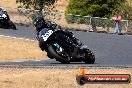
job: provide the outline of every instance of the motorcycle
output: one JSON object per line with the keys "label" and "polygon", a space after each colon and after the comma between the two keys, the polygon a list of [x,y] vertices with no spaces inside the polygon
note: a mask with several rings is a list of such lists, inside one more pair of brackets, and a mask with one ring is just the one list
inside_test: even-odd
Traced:
{"label": "motorcycle", "polygon": [[56,30],[51,29],[46,31],[46,34],[45,31],[47,29],[42,29],[41,32],[41,34],[39,35],[41,39],[41,41],[44,41],[43,47],[45,47],[45,49],[43,49],[47,52],[47,56],[52,59],[56,59],[56,61],[58,61],[64,64],[69,64],[71,62],[84,62],[88,64],[93,64],[95,61],[95,56],[93,52],[87,48],[87,46],[83,44],[78,40],[81,43],[78,45],[74,44],[73,40],[68,36],[64,35],[64,34],[66,31],[59,29],[54,29]]}
{"label": "motorcycle", "polygon": [[15,24],[11,21],[7,13],[3,11],[0,11],[0,27],[5,28],[6,29],[11,28],[15,30],[16,28]]}

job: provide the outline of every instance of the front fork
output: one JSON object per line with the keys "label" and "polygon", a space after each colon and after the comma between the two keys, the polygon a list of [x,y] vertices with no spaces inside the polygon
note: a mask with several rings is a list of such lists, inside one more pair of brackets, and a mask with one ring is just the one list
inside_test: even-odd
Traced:
{"label": "front fork", "polygon": [[81,50],[79,47],[75,47],[73,51],[73,58],[75,59],[84,58],[85,56],[85,54],[82,48]]}

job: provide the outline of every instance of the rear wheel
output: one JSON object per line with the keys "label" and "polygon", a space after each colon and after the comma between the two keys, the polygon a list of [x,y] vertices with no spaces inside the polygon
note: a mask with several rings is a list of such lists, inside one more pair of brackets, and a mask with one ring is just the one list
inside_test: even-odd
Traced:
{"label": "rear wheel", "polygon": [[15,24],[11,21],[9,21],[9,24],[12,29],[16,30],[16,28]]}
{"label": "rear wheel", "polygon": [[53,57],[58,61],[64,64],[69,64],[70,63],[70,59],[68,54],[63,50],[60,52],[52,45],[51,44],[48,48],[48,52],[49,52],[51,57]]}
{"label": "rear wheel", "polygon": [[87,49],[84,50],[85,54],[85,57],[83,61],[87,64],[94,64],[95,60],[95,56],[93,52],[91,50]]}
{"label": "rear wheel", "polygon": [[2,28],[7,29],[8,29],[10,28],[6,25]]}

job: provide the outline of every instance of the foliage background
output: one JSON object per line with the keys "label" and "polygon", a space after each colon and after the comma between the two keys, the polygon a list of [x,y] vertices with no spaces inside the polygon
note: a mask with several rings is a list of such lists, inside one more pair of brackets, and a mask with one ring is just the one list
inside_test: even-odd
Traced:
{"label": "foliage background", "polygon": [[114,12],[115,14],[115,11],[119,11],[121,13],[125,13],[122,15],[126,14],[125,9],[131,7],[126,4],[126,0],[70,0],[69,3],[68,7],[67,5],[67,9],[65,13],[66,14],[76,14],[84,16],[85,16],[89,15],[87,16],[100,17],[105,17],[109,18]]}

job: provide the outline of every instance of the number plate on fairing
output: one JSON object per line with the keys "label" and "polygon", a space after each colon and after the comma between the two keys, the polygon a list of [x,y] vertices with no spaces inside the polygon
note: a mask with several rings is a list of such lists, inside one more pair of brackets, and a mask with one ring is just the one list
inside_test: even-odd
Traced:
{"label": "number plate on fairing", "polygon": [[48,41],[46,40],[50,37],[53,32],[52,30],[48,30],[45,34],[45,35],[40,36],[42,37],[44,41]]}

